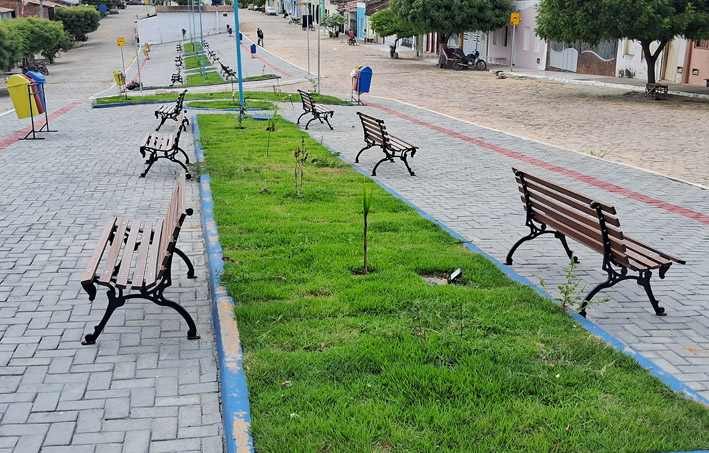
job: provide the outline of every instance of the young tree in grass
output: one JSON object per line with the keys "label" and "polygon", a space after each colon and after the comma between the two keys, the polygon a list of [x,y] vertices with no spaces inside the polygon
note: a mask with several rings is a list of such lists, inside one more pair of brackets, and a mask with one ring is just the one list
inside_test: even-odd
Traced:
{"label": "young tree in grass", "polygon": [[481,31],[486,32],[500,28],[509,22],[512,0],[391,0],[391,9],[406,22],[412,25],[420,33],[437,32],[442,36],[442,42],[453,33],[462,33],[466,31]]}
{"label": "young tree in grass", "polygon": [[21,61],[20,43],[17,35],[13,29],[9,25],[10,21],[6,21],[0,20],[0,71],[4,72],[8,71],[17,65]]}
{"label": "young tree in grass", "polygon": [[88,6],[78,6],[70,8],[60,8],[56,10],[54,19],[58,21],[62,22],[65,31],[70,35],[74,37],[90,33],[98,29],[100,20],[100,13],[94,7]]}
{"label": "young tree in grass", "polygon": [[407,23],[391,9],[386,9],[377,12],[370,17],[370,28],[379,35],[384,37],[396,35],[395,43],[390,46],[390,53],[392,57],[396,51],[397,44],[400,39],[412,36],[417,33],[414,27]]}
{"label": "young tree in grass", "polygon": [[[705,1],[675,0],[592,0],[541,0],[538,10],[537,25],[537,35],[545,39],[568,43],[582,41],[590,45],[595,45],[604,40],[612,40],[626,38],[639,41],[648,71],[648,83],[656,83],[655,64],[658,57],[668,42],[678,35],[694,40],[709,38],[709,3]],[[657,47],[653,52],[651,44],[657,41]]]}
{"label": "young tree in grass", "polygon": [[373,188],[367,189],[367,184],[363,182],[363,215],[364,219],[363,238],[364,263],[363,268],[363,274],[367,275],[368,271],[368,240],[367,236],[368,228],[368,215],[370,210],[373,192]]}

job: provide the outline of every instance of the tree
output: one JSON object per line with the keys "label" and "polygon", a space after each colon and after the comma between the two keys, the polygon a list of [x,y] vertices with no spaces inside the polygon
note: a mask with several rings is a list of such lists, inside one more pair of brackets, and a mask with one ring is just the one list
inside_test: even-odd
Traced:
{"label": "tree", "polygon": [[4,72],[8,71],[17,65],[20,61],[22,57],[20,51],[20,43],[17,34],[9,25],[10,21],[0,20],[0,71]]}
{"label": "tree", "polygon": [[321,25],[327,29],[330,37],[335,37],[339,36],[340,28],[345,22],[344,16],[340,14],[329,14],[322,19]]}
{"label": "tree", "polygon": [[379,35],[384,37],[396,35],[394,43],[390,48],[390,54],[394,56],[399,39],[412,36],[417,33],[413,26],[407,23],[391,9],[386,9],[377,12],[370,17],[370,28]]}
{"label": "tree", "polygon": [[56,51],[60,48],[60,44],[65,45],[66,43],[62,41],[65,35],[62,23],[34,17],[13,19],[9,24],[10,28],[16,33],[19,39],[19,44],[18,49],[22,58],[30,58],[39,53],[47,58],[52,62]]}
{"label": "tree", "polygon": [[509,22],[512,0],[392,0],[390,4],[392,10],[406,22],[412,25],[414,29],[421,33],[436,32],[445,36],[449,36],[454,33],[461,33],[467,31],[481,31],[485,32],[498,29]]}
{"label": "tree", "polygon": [[[541,0],[538,10],[537,25],[537,35],[544,39],[568,43],[582,41],[590,45],[595,45],[604,40],[613,40],[625,38],[639,41],[647,64],[648,74],[648,83],[656,83],[655,64],[658,57],[668,42],[678,35],[694,40],[709,38],[709,5],[706,1],[674,0],[593,0]],[[654,41],[659,43],[653,53],[651,46]]]}
{"label": "tree", "polygon": [[100,21],[100,14],[93,6],[79,6],[70,8],[58,8],[55,13],[55,19],[62,22],[64,30],[70,35],[75,37],[81,35],[85,35],[98,29]]}

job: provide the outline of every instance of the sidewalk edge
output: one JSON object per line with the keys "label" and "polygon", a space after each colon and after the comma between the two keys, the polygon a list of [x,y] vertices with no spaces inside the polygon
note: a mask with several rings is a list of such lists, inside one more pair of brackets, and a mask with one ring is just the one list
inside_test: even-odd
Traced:
{"label": "sidewalk edge", "polygon": [[[254,452],[253,441],[250,431],[251,420],[246,379],[243,369],[243,354],[240,344],[239,334],[233,310],[233,301],[223,286],[219,284],[219,276],[223,271],[224,265],[217,227],[213,214],[213,205],[209,175],[203,174],[200,178],[200,190],[202,210],[202,218],[210,275],[210,284],[212,291],[212,313],[218,352],[218,359],[220,374],[220,385],[226,452],[231,453]],[[203,162],[204,158],[199,142],[199,129],[196,116],[193,116],[193,127],[195,143],[195,151],[198,162]]]}

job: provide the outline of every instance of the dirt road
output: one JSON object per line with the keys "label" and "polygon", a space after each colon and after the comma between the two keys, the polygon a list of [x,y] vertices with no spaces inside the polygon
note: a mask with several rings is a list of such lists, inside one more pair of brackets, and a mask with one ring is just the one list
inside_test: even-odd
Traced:
{"label": "dirt road", "polygon": [[[436,67],[436,58],[415,58],[411,53],[401,52],[398,60],[389,59],[386,47],[366,45],[348,46],[342,37],[334,39],[323,34],[320,43],[321,93],[350,96],[351,70],[358,65],[368,65],[374,70],[370,96],[381,96],[395,99],[519,136],[642,168],[709,188],[709,165],[706,145],[709,141],[709,101],[673,96],[663,101],[654,101],[639,93],[613,88],[567,84],[545,80],[518,78],[499,79],[489,72],[443,70]],[[239,10],[241,31],[256,42],[256,27],[264,29],[266,49],[282,58],[307,69],[308,61],[306,33],[280,16],[266,16],[257,12]],[[317,33],[310,32],[310,70],[317,78]]]}

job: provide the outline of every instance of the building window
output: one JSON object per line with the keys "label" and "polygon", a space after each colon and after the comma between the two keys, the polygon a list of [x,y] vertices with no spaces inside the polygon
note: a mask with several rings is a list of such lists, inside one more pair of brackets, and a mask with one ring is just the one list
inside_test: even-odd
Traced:
{"label": "building window", "polygon": [[523,41],[522,50],[525,51],[529,51],[530,47],[530,39],[532,34],[531,27],[524,27],[523,32]]}
{"label": "building window", "polygon": [[635,55],[636,42],[634,40],[626,39],[624,45],[624,55],[633,56]]}

